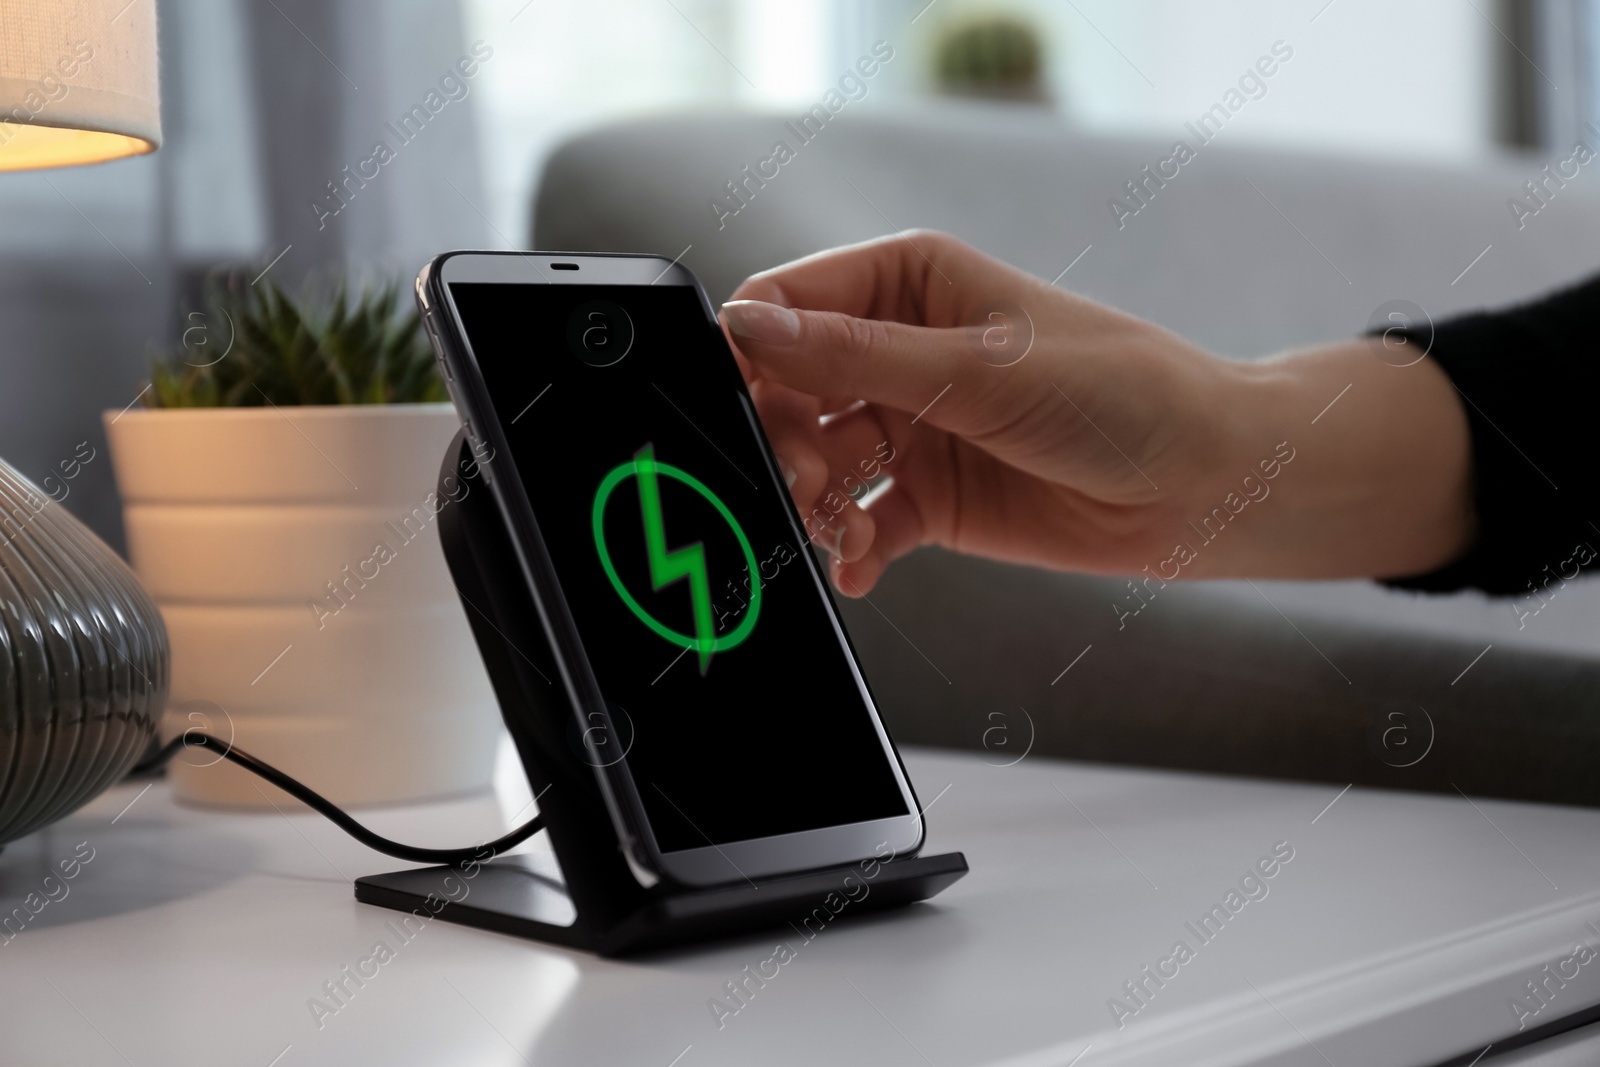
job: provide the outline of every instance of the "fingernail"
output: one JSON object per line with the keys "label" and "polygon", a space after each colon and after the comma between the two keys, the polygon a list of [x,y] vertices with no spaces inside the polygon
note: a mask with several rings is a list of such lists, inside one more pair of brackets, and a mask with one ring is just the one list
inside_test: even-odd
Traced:
{"label": "fingernail", "polygon": [[743,300],[726,303],[722,307],[729,329],[736,335],[767,344],[782,345],[791,344],[800,338],[801,326],[799,316],[793,311],[768,302]]}
{"label": "fingernail", "polygon": [[830,561],[830,574],[835,588],[843,595],[851,599],[860,599],[865,593],[852,581],[847,579],[844,573],[845,564],[841,559],[835,558]]}
{"label": "fingernail", "polygon": [[775,458],[785,481],[787,487],[792,489],[798,477],[796,470],[779,454],[775,454]]}

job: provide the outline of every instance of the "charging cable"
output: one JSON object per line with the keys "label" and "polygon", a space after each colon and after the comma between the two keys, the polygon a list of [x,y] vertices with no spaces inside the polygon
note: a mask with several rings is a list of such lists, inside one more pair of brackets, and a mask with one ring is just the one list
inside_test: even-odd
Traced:
{"label": "charging cable", "polygon": [[472,848],[442,849],[421,848],[392,841],[373,832],[322,796],[269,764],[203,731],[189,730],[169,742],[153,756],[133,768],[130,774],[146,773],[162,766],[185,747],[206,748],[274,785],[324,816],[362,844],[385,855],[413,862],[436,864],[458,864],[498,855],[530,838],[545,827],[541,813],[501,838]]}

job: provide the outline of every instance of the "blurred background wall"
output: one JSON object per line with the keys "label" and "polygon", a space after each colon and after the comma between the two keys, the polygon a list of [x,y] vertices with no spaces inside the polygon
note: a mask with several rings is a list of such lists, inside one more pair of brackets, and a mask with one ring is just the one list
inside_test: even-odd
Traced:
{"label": "blurred background wall", "polygon": [[[1274,148],[1361,158],[1376,168],[1420,161],[1464,166],[1510,152],[1528,153],[1532,165],[1560,157],[1600,114],[1600,0],[1292,0],[1215,0],[1202,4],[1117,0],[585,0],[160,0],[167,144],[159,155],[75,171],[0,175],[0,452],[37,479],[87,439],[98,451],[65,503],[116,546],[123,541],[99,412],[137,402],[151,348],[175,345],[194,328],[204,276],[218,266],[246,264],[292,286],[342,270],[408,279],[430,254],[451,246],[523,247],[542,158],[567,134],[599,122],[685,107],[806,108],[881,37],[897,51],[856,108],[884,108],[994,90],[962,79],[973,60],[998,64],[1013,106],[1053,109],[1067,125],[1102,134],[1167,135],[1198,115],[1278,38],[1297,50],[1293,77],[1280,77],[1229,137]],[[477,71],[407,144],[389,131],[477,46]],[[379,141],[395,142],[394,158],[329,216],[315,207]],[[972,53],[971,28],[1001,22],[1022,32],[1022,52]]]}

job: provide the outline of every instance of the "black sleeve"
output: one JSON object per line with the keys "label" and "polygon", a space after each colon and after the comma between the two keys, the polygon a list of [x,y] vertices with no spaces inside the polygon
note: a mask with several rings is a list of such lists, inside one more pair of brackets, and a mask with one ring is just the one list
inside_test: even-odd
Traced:
{"label": "black sleeve", "polygon": [[[1462,558],[1432,573],[1387,582],[1390,586],[1425,591],[1450,591],[1470,587],[1501,595],[1524,595],[1553,581],[1570,579],[1600,558],[1600,456],[1594,426],[1600,415],[1600,280],[1599,276],[1560,293],[1510,310],[1467,315],[1436,325],[1429,352],[1454,383],[1470,425],[1477,527],[1474,545]],[[1406,331],[1418,344],[1429,344],[1426,329]]]}

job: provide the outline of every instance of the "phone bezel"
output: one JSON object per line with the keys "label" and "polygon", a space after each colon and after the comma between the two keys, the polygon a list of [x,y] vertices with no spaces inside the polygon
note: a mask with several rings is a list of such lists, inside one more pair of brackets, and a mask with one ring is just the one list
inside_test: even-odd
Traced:
{"label": "phone bezel", "polygon": [[[698,279],[678,262],[646,254],[461,251],[439,255],[417,276],[417,297],[453,398],[474,444],[491,448],[488,485],[512,536],[514,548],[555,651],[560,677],[582,728],[593,713],[608,718],[602,690],[585,654],[553,562],[544,546],[538,524],[450,292],[451,283],[544,284],[589,286],[666,285],[693,287],[709,324],[717,326],[716,316]],[[873,698],[820,567],[809,549],[798,553],[818,589],[839,646],[873,722],[875,732],[910,814],[672,852],[659,849],[625,758],[610,763],[596,755],[593,764],[609,812],[634,875],[646,887],[662,876],[687,885],[712,885],[850,863],[875,855],[886,844],[898,855],[912,855],[921,847],[925,830],[915,793]],[[769,485],[778,495],[801,546],[807,544],[803,527],[748,395],[741,384],[741,399],[764,461]],[[557,263],[578,263],[578,270],[552,268]]]}

